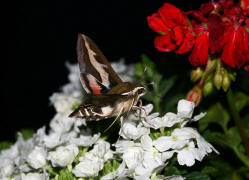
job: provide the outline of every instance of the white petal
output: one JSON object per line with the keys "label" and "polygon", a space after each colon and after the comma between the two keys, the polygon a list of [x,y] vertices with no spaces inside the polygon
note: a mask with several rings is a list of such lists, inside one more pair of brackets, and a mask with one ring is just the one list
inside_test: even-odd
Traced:
{"label": "white petal", "polygon": [[43,147],[38,147],[36,146],[30,153],[27,158],[27,162],[29,163],[32,168],[37,169],[42,167],[46,165],[46,156],[47,154]]}
{"label": "white petal", "polygon": [[126,122],[125,122],[123,126],[120,130],[119,134],[125,139],[133,139],[135,140],[142,136],[142,135],[147,134],[149,133],[149,129],[138,125],[138,126],[133,122],[128,121]]}
{"label": "white petal", "polygon": [[115,145],[116,151],[118,153],[124,153],[129,147],[134,146],[135,143],[132,141],[124,140],[120,140],[118,141],[117,141]]}
{"label": "white petal", "polygon": [[1,163],[0,168],[0,177],[4,177],[11,176],[13,173],[15,169],[14,166],[14,162],[12,160],[8,159],[0,159]]}
{"label": "white petal", "polygon": [[141,162],[143,158],[143,152],[142,148],[138,147],[129,147],[123,155],[123,159],[125,162],[128,168],[131,170],[135,169]]}
{"label": "white petal", "polygon": [[152,144],[153,146],[152,141],[152,140],[149,135],[143,135],[141,138],[141,145],[144,150],[148,151],[152,151],[153,149]]}
{"label": "white petal", "polygon": [[80,158],[80,163],[77,165],[75,167],[72,172],[77,177],[94,177],[98,176],[98,172],[103,169],[104,163],[103,159],[100,158],[93,153],[91,152],[86,152],[83,157]]}
{"label": "white petal", "polygon": [[79,151],[77,146],[73,144],[67,146],[66,147],[62,146],[61,146],[54,151],[49,152],[49,156],[48,159],[50,159],[54,167],[58,166],[60,167],[64,167],[72,163],[75,158],[77,155]]}
{"label": "white petal", "polygon": [[78,137],[71,138],[70,142],[72,142],[72,143],[77,145],[78,146],[82,146],[84,147],[93,145],[98,140],[100,136],[100,134],[94,134],[94,136],[88,135],[81,135]]}
{"label": "white petal", "polygon": [[153,142],[153,144],[157,150],[159,150],[161,152],[168,151],[166,150],[173,149],[179,149],[185,146],[188,142],[188,140],[186,139],[180,138],[177,136],[163,136],[161,137],[160,137]]}
{"label": "white petal", "polygon": [[182,99],[183,100],[181,100],[178,102],[177,111],[178,112],[177,115],[182,118],[191,118],[194,110],[195,104],[192,102]]}
{"label": "white petal", "polygon": [[195,159],[192,153],[189,151],[185,149],[184,149],[180,151],[179,151],[177,155],[177,159],[180,165],[186,165],[190,167],[190,166],[194,165],[195,161]]}
{"label": "white petal", "polygon": [[27,173],[29,174],[24,175],[26,174],[21,174],[21,176],[22,180],[45,180],[45,179],[41,174],[35,173]]}
{"label": "white petal", "polygon": [[193,121],[197,121],[203,118],[206,114],[207,113],[202,113],[204,112],[200,113],[199,115],[194,116]]}

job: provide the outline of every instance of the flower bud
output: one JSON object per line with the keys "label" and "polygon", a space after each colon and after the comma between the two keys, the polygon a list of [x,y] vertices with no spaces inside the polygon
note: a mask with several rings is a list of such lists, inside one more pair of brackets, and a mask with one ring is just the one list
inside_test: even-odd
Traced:
{"label": "flower bud", "polygon": [[206,96],[207,96],[212,93],[213,89],[213,84],[211,80],[206,80],[208,81],[205,81],[203,88],[203,95]]}
{"label": "flower bud", "polygon": [[196,106],[200,103],[202,95],[202,90],[197,86],[195,86],[188,94],[186,99],[189,101],[190,101],[194,102]]}
{"label": "flower bud", "polygon": [[206,73],[211,72],[216,68],[217,64],[217,61],[219,60],[213,59],[214,60],[209,59],[207,63],[207,65],[205,71]]}
{"label": "flower bud", "polygon": [[199,66],[198,68],[192,71],[191,74],[191,81],[195,82],[199,80],[202,76],[203,75],[203,71]]}
{"label": "flower bud", "polygon": [[231,79],[230,79],[228,74],[226,73],[225,72],[222,83],[222,87],[225,92],[229,89],[231,83]]}
{"label": "flower bud", "polygon": [[223,77],[220,71],[219,71],[217,72],[216,72],[213,80],[215,87],[219,90],[221,87],[223,79]]}

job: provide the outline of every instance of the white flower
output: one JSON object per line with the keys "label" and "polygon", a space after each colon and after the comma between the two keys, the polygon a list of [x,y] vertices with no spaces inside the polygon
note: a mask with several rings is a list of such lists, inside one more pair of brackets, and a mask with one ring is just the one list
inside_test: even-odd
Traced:
{"label": "white flower", "polygon": [[49,152],[49,154],[48,159],[51,160],[52,164],[54,167],[58,166],[63,167],[68,165],[71,164],[77,155],[79,151],[77,146],[73,144],[70,144],[70,145],[63,147],[65,146],[61,146],[56,149],[56,151],[53,151]]}
{"label": "white flower", "polygon": [[107,142],[101,139],[99,140],[98,140],[96,144],[95,144],[93,149],[90,151],[92,152],[96,155],[104,160],[104,162],[113,157],[113,152],[110,148],[110,143]]}
{"label": "white flower", "polygon": [[142,126],[142,123],[139,123],[137,126],[136,123],[134,121],[128,120],[126,121],[125,121],[122,127],[119,132],[120,135],[125,139],[132,139],[136,140],[137,139],[143,135],[145,134],[149,134],[150,130],[149,129]]}
{"label": "white flower", "polygon": [[[197,131],[191,128],[186,127],[182,128],[178,128],[173,131],[171,135],[172,136],[164,136],[160,137],[156,140],[153,143],[156,149],[157,149],[161,152],[165,152],[166,150],[168,154],[163,154],[164,158],[168,158],[165,156],[171,157],[173,152],[177,152],[177,158],[180,165],[184,165],[191,166],[195,163],[195,160],[201,161],[207,153],[214,151],[218,153],[213,146],[204,140]],[[168,150],[172,149],[172,151],[168,151],[167,151]],[[196,146],[194,142],[194,140],[196,142]]]}
{"label": "white flower", "polygon": [[48,135],[45,135],[44,138],[44,143],[47,148],[53,148],[59,145],[60,143],[61,145],[61,139],[60,141],[61,135],[61,134],[57,132],[52,132]]}
{"label": "white flower", "polygon": [[191,118],[194,110],[195,104],[193,102],[182,99],[182,101],[181,99],[178,103],[177,110],[177,114],[179,117],[186,118]]}
{"label": "white flower", "polygon": [[96,155],[92,152],[86,152],[83,157],[80,157],[80,163],[76,165],[72,172],[77,177],[94,177],[98,176],[98,172],[103,169],[104,165],[104,160]]}
{"label": "white flower", "polygon": [[30,173],[26,174],[21,174],[21,179],[24,180],[46,180],[47,179],[45,175],[36,173]]}
{"label": "white flower", "polygon": [[162,166],[164,166],[163,157],[162,159],[162,154],[156,150],[153,146],[152,140],[148,135],[144,135],[141,139],[141,146],[143,149],[144,150],[143,155],[143,159],[142,161],[135,170],[136,176],[137,176],[136,179],[141,178],[149,178],[151,175],[153,171]]}
{"label": "white flower", "polygon": [[5,158],[7,159],[0,159],[1,163],[0,168],[0,177],[4,177],[11,176],[13,174],[14,170],[14,164],[12,160]]}
{"label": "white flower", "polygon": [[69,118],[68,115],[69,115],[71,111],[69,112],[64,114],[60,113],[57,113],[53,119],[51,120],[50,125],[50,126],[52,130],[61,134],[68,132],[72,127],[74,123],[75,119],[76,118]]}
{"label": "white flower", "polygon": [[128,169],[132,170],[136,170],[135,169],[139,164],[141,164],[141,163],[143,159],[143,149],[141,147],[137,146],[132,146],[127,148],[123,155],[123,159],[126,164],[128,168]]}
{"label": "white flower", "polygon": [[177,151],[177,159],[180,165],[185,165],[190,166],[194,165],[195,161],[195,159],[200,160],[200,156],[197,148],[195,148],[195,146],[194,142],[190,142],[187,146],[182,149]]}
{"label": "white flower", "polygon": [[44,149],[45,148],[39,147],[36,146],[29,154],[27,158],[27,162],[29,163],[32,168],[37,169],[42,167],[46,165],[46,153]]}
{"label": "white flower", "polygon": [[157,129],[167,127],[171,127],[180,122],[180,118],[178,118],[178,116],[176,114],[172,113],[168,112],[170,113],[166,113],[163,117],[158,117],[159,115],[159,113],[155,113],[151,114],[144,119],[146,120],[142,122],[144,123],[146,127],[150,127],[154,129]]}
{"label": "white flower", "polygon": [[76,102],[80,103],[80,100],[71,96],[63,94],[64,93],[54,93],[50,98],[50,100],[53,104],[57,112],[62,113],[64,113],[72,110],[73,103],[74,105],[75,103]]}

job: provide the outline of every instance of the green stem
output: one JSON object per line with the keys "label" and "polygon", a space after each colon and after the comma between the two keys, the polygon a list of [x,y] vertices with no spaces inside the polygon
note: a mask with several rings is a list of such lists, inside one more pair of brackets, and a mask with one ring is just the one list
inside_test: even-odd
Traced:
{"label": "green stem", "polygon": [[249,143],[247,139],[246,135],[241,122],[239,113],[235,105],[235,102],[233,94],[231,87],[226,94],[226,96],[229,106],[232,116],[239,132],[243,143],[245,147],[248,157],[249,157]]}

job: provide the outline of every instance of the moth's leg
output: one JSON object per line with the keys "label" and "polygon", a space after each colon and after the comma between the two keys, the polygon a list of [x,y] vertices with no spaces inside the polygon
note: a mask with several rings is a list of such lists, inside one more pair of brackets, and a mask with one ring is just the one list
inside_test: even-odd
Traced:
{"label": "moth's leg", "polygon": [[[122,113],[124,108],[122,107],[114,121],[110,124],[108,128],[104,130],[104,132],[108,131],[118,119]],[[121,123],[121,125],[122,125],[122,124]]]}
{"label": "moth's leg", "polygon": [[140,98],[139,102],[139,106],[133,106],[134,109],[139,109],[140,111],[140,115],[139,116],[141,119],[141,110],[143,110],[145,114],[145,117],[149,116],[148,115],[146,111],[143,107],[142,105],[142,101]]}

